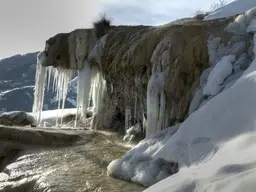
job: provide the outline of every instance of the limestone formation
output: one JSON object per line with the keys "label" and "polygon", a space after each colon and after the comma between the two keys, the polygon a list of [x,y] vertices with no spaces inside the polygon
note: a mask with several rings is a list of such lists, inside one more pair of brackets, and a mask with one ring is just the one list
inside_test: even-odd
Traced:
{"label": "limestone formation", "polygon": [[[218,56],[217,49],[220,45],[225,47],[227,43],[232,37],[229,33],[224,31],[230,20],[230,19],[223,20],[209,21],[193,21],[180,24],[169,24],[157,27],[143,26],[119,26],[111,27],[106,35],[97,40],[92,29],[82,29],[76,30],[68,34],[59,34],[49,39],[46,43],[46,47],[43,53],[46,57],[45,66],[51,65],[74,69],[82,69],[84,60],[88,60],[89,64],[98,66],[106,81],[107,92],[104,98],[104,105],[99,113],[101,113],[100,117],[95,118],[98,122],[94,124],[99,128],[113,128],[116,121],[120,120],[121,116],[125,116],[125,112],[128,107],[131,111],[131,126],[137,123],[142,123],[147,111],[147,85],[152,74],[154,73],[163,72],[165,80],[164,90],[166,107],[165,108],[164,126],[167,127],[177,122],[181,122],[187,117],[190,104],[196,89],[200,81],[200,76],[204,69],[210,67],[210,62],[216,63],[214,61],[209,61],[207,40],[211,34],[213,38],[218,37],[220,43],[216,46],[215,55]],[[240,42],[234,45],[236,49],[244,50],[245,45]]]}

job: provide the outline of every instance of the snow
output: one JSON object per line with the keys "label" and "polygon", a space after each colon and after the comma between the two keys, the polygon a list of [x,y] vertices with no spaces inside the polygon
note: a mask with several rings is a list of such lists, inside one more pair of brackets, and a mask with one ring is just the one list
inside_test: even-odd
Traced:
{"label": "snow", "polygon": [[[178,173],[168,178],[145,190],[145,192],[184,191],[216,191],[220,192],[249,191],[255,191],[256,184],[254,180],[256,175],[256,157],[255,153],[256,147],[256,123],[255,118],[256,108],[255,104],[256,86],[256,59],[254,59],[250,66],[236,82],[229,88],[212,99],[201,108],[188,117],[186,121],[182,123],[176,133],[162,146],[151,156],[155,158],[162,158],[168,161],[178,162],[180,169]],[[256,33],[253,40],[256,44]],[[256,54],[256,50],[254,45],[254,54]]]}
{"label": "snow", "polygon": [[234,22],[230,23],[226,29],[226,31],[231,32],[237,34],[244,35],[248,33],[248,32],[252,32],[253,29],[251,29],[255,18],[256,18],[256,7],[252,9],[241,15],[237,16]]}
{"label": "snow", "polygon": [[254,0],[237,0],[223,7],[218,9],[210,14],[204,19],[207,20],[213,20],[217,19],[230,17],[236,15],[243,13],[244,13],[254,7],[256,7],[256,1]]}
{"label": "snow", "polygon": [[[77,111],[77,109],[75,108],[70,108],[72,109],[57,110],[59,109],[54,110],[50,110],[44,111],[41,112],[41,120],[39,126],[45,127],[44,126],[44,124],[47,124],[52,126],[53,128],[56,124],[56,120],[59,118],[65,117],[67,115],[75,115]],[[30,112],[32,113],[26,113],[29,115],[30,115],[35,118],[37,117],[37,113]]]}
{"label": "snow", "polygon": [[[168,140],[178,129],[179,125],[177,125],[172,127],[165,129],[157,133],[153,136],[140,142],[136,147],[131,150],[122,158],[111,162],[108,167],[108,173],[123,179],[130,180],[134,182],[142,184],[145,186],[149,186],[177,172],[178,170],[177,164],[164,161],[163,159],[153,159],[152,156],[159,148],[165,144]],[[134,129],[139,127],[138,125],[130,129]]]}
{"label": "snow", "polygon": [[147,122],[146,137],[148,137],[164,128],[164,122],[165,104],[164,83],[164,73],[153,73],[148,83],[147,92]]}
{"label": "snow", "polygon": [[203,95],[215,96],[216,95],[220,92],[223,87],[221,85],[224,81],[232,72],[233,68],[232,64],[236,59],[237,58],[233,55],[229,55],[222,58],[220,62],[219,61],[210,73],[208,77],[207,83],[203,90]]}
{"label": "snow", "polygon": [[142,132],[142,129],[140,123],[138,123],[128,129],[126,130],[126,134],[123,139],[125,141],[129,141],[129,142],[138,134]]}
{"label": "snow", "polygon": [[[256,109],[255,99],[256,91],[256,59],[254,59],[250,65],[237,81],[229,88],[214,97],[193,113],[181,124],[177,127],[172,127],[157,133],[141,142],[123,157],[110,163],[108,167],[108,172],[116,177],[136,182],[148,186],[154,183],[157,183],[144,191],[147,192],[174,192],[211,191],[226,192],[255,191],[256,185],[255,181],[256,171],[256,123],[255,119]],[[215,84],[222,82],[226,75],[225,68],[223,77],[221,74],[222,70],[213,70],[208,78],[209,81],[213,77]],[[158,160],[169,162],[169,169],[174,171],[162,173],[167,169],[161,169],[160,164],[152,163]],[[228,56],[221,60],[222,66],[228,63],[229,69],[234,60],[234,56]],[[254,36],[254,54],[256,54],[256,33]],[[173,175],[159,182],[159,177],[164,178],[169,175]],[[218,68],[219,63],[214,67]]]}

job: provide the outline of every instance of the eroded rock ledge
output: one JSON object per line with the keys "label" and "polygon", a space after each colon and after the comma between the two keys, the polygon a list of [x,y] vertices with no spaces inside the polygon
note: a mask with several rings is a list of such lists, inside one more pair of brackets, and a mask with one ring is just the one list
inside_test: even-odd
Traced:
{"label": "eroded rock ledge", "polygon": [[212,21],[193,21],[180,25],[175,25],[169,24],[157,27],[143,26],[116,26],[111,28],[106,35],[99,39],[95,38],[95,33],[93,29],[79,29],[67,34],[59,34],[46,41],[46,47],[44,51],[46,59],[42,64],[46,66],[59,66],[71,69],[81,69],[85,60],[91,65],[97,66],[102,73],[106,81],[107,93],[104,98],[104,106],[101,112],[101,119],[97,124],[97,128],[103,129],[106,128],[117,129],[124,126],[124,119],[126,111],[130,111],[131,120],[131,124],[139,123],[142,124],[143,120],[146,116],[147,88],[151,75],[157,73],[163,73],[164,77],[165,111],[165,119],[162,127],[165,128],[183,120],[188,116],[188,110],[196,88],[199,86],[200,76],[203,70],[210,67],[207,42],[209,36],[220,37],[223,44],[226,45],[233,35],[223,30],[232,19],[227,19]]}

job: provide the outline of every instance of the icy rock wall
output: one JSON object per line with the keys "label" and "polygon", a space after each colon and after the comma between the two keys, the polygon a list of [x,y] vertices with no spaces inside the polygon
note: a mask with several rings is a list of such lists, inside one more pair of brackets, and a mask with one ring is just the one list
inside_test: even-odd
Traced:
{"label": "icy rock wall", "polygon": [[[121,158],[110,163],[107,170],[110,174],[123,179],[130,180],[147,186],[159,181],[159,177],[165,178],[167,167],[154,163],[160,159],[166,162],[172,163],[171,168],[178,164],[179,171],[176,176],[172,176],[173,179],[167,180],[169,188],[160,184],[158,187],[163,191],[186,191],[188,185],[192,184],[191,192],[195,190],[194,186],[203,186],[202,191],[209,189],[209,186],[213,184],[216,178],[209,183],[205,184],[206,178],[211,174],[218,175],[218,181],[223,178],[223,171],[236,165],[237,159],[230,162],[224,154],[220,152],[231,140],[236,157],[238,150],[244,150],[252,145],[251,138],[241,145],[237,145],[237,138],[245,133],[251,136],[255,131],[255,95],[256,91],[255,86],[255,81],[256,59],[254,59],[248,68],[240,74],[241,78],[232,77],[235,82],[232,86],[216,96],[203,107],[192,114],[181,124],[177,127],[171,127],[161,131],[146,139],[141,142]],[[201,77],[201,81],[206,80],[206,82],[200,82],[201,85],[207,83],[208,77],[211,72],[215,73],[219,70],[206,70]],[[236,61],[231,57],[224,55],[224,59],[221,59],[221,64],[224,60],[233,66],[238,60],[236,56]],[[235,178],[232,170],[226,175],[229,177],[226,181],[229,183]],[[235,173],[243,174],[249,170],[240,169]],[[243,157],[243,165],[246,165],[249,159]],[[209,165],[216,165],[217,169],[212,169]],[[188,169],[196,170],[196,172],[187,172]],[[212,66],[213,69],[218,66],[219,62]],[[204,169],[198,169],[201,165],[205,165]],[[254,54],[256,54],[256,47],[254,43]],[[225,158],[227,164],[221,164]],[[256,33],[253,40],[256,43]],[[220,189],[214,188],[213,192]],[[223,183],[216,182],[221,186]],[[252,35],[247,38],[252,39]],[[169,175],[176,172],[170,172]],[[183,187],[178,189],[177,186]],[[228,79],[227,77],[223,83]]]}
{"label": "icy rock wall", "polygon": [[[194,96],[189,108],[189,114],[193,113],[196,110],[204,106],[207,102],[220,93],[231,87],[241,76],[243,73],[249,66],[254,57],[252,50],[252,41],[250,35],[247,33],[243,35],[238,35],[235,33],[229,42],[225,46],[220,37],[216,37],[210,36],[208,40],[209,64],[209,68],[205,69],[202,73],[200,77],[200,83],[199,87],[195,90]],[[233,26],[233,23],[237,23],[237,20],[228,25]],[[225,29],[228,30],[228,27]]]}

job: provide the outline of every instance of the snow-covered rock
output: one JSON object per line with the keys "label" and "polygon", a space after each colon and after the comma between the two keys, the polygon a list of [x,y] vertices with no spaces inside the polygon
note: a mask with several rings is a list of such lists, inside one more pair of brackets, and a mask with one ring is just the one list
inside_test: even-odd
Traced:
{"label": "snow-covered rock", "polygon": [[[232,86],[213,98],[198,110],[188,117],[186,121],[182,123],[176,133],[157,151],[152,156],[155,158],[162,158],[168,161],[178,162],[180,168],[178,173],[168,178],[145,190],[145,192],[155,192],[172,191],[176,192],[185,191],[216,191],[221,192],[248,191],[255,191],[256,185],[254,179],[256,175],[256,156],[254,152],[256,149],[256,129],[255,118],[256,108],[255,104],[256,86],[255,82],[256,76],[256,59],[254,59],[250,66],[236,82]],[[256,33],[253,40],[256,44]],[[256,46],[254,46],[254,54],[256,54]]]}
{"label": "snow-covered rock", "polygon": [[140,142],[136,147],[131,150],[123,157],[110,163],[108,167],[108,173],[122,179],[129,180],[134,182],[139,183],[145,186],[149,186],[177,172],[179,168],[177,163],[175,162],[166,161],[160,158],[152,158],[152,155],[163,146],[172,136],[178,129],[179,125],[174,126],[166,129],[157,133],[153,136]]}
{"label": "snow-covered rock", "polygon": [[232,64],[235,60],[237,58],[233,55],[229,55],[222,58],[220,62],[218,62],[209,75],[206,86],[204,87],[203,91],[203,95],[207,95],[212,96],[216,95],[220,92],[223,87],[222,88],[222,84],[227,77],[232,73],[233,68]]}
{"label": "snow-covered rock", "polygon": [[142,132],[142,128],[140,124],[141,123],[138,123],[128,129],[127,131],[126,129],[126,134],[123,139],[125,141],[130,141],[137,135]]}

